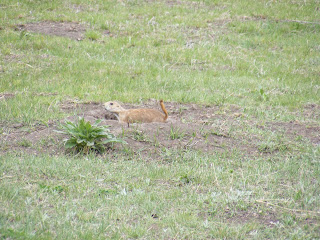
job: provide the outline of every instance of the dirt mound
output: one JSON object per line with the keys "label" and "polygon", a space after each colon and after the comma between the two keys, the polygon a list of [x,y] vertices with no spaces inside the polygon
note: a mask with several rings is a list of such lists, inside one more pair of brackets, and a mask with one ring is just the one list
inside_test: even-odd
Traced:
{"label": "dirt mound", "polygon": [[[259,149],[259,142],[264,140],[257,136],[241,133],[237,134],[231,133],[231,128],[240,128],[243,121],[250,121],[242,117],[241,111],[236,107],[232,106],[222,111],[218,106],[202,106],[193,104],[169,103],[165,103],[169,116],[167,123],[153,123],[131,124],[129,128],[124,124],[120,124],[113,115],[104,110],[103,105],[95,102],[85,103],[66,102],[61,105],[61,109],[67,113],[76,112],[78,114],[67,117],[68,120],[75,121],[79,116],[84,118],[88,121],[93,122],[98,119],[102,119],[101,124],[110,126],[110,130],[116,135],[124,139],[128,144],[126,145],[117,145],[115,149],[119,154],[134,155],[138,155],[146,159],[162,159],[169,160],[174,157],[177,157],[177,152],[185,153],[192,150],[210,153],[211,152],[228,152],[237,151],[243,154],[251,156],[266,153]],[[2,148],[3,152],[14,151],[22,151],[36,154],[43,152],[54,154],[64,153],[63,138],[65,137],[55,131],[63,121],[50,123],[47,127],[43,125],[27,126],[21,124],[17,124],[9,126],[3,126],[4,131],[0,136],[0,142],[6,142]],[[258,129],[262,128],[269,131],[281,132],[289,138],[295,139],[299,136],[309,139],[311,143],[318,145],[320,141],[319,138],[320,128],[316,126],[306,126],[295,122],[283,123],[266,123],[264,127],[248,122],[247,124]],[[152,100],[146,103],[137,105],[127,104],[122,104],[126,108],[149,108],[160,109],[158,101]],[[278,151],[275,147],[273,151]]]}
{"label": "dirt mound", "polygon": [[29,23],[16,26],[16,30],[23,31],[27,31],[39,33],[49,35],[59,36],[63,37],[67,37],[76,40],[81,40],[84,38],[84,34],[86,30],[85,26],[79,23],[73,22],[60,22],[45,21],[41,22]]}

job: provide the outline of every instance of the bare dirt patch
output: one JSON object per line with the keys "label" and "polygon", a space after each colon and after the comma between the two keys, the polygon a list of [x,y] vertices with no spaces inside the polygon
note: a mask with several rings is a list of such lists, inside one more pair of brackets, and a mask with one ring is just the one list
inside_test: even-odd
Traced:
{"label": "bare dirt patch", "polygon": [[197,1],[189,1],[171,0],[160,0],[162,1],[156,0],[145,0],[145,2],[149,4],[158,3],[160,2],[165,4],[166,6],[171,7],[180,7],[196,9],[202,9],[209,10],[222,9],[226,8],[226,5],[222,4],[207,4],[203,2]]}
{"label": "bare dirt patch", "polygon": [[313,124],[307,125],[297,122],[279,122],[273,123],[275,122],[271,123],[268,123],[269,128],[273,131],[282,132],[288,137],[292,139],[299,139],[297,138],[302,137],[308,139],[309,139],[310,142],[316,145],[320,145],[320,127]]}
{"label": "bare dirt patch", "polygon": [[[239,119],[242,115],[241,110],[236,106],[230,106],[222,110],[219,106],[210,106],[191,104],[185,104],[170,102],[165,103],[167,109],[169,113],[169,118],[167,123],[155,123],[133,124],[128,128],[126,124],[120,124],[113,115],[104,110],[102,103],[91,102],[87,103],[80,103],[69,101],[60,105],[63,112],[70,113],[68,120],[75,121],[79,116],[83,117],[88,121],[93,122],[98,119],[102,119],[102,124],[110,126],[110,129],[115,135],[125,139],[128,145],[116,145],[114,150],[119,153],[135,156],[139,156],[145,159],[164,159],[168,160],[178,152],[185,152],[191,150],[204,152],[208,153],[212,152],[232,152],[236,151],[247,156],[256,156],[264,153],[259,152],[258,141],[254,140],[257,137],[242,133],[236,134],[230,134],[230,128],[240,127],[239,123],[242,121],[249,121],[244,118]],[[55,154],[64,153],[63,140],[64,136],[55,132],[63,121],[57,122],[52,122],[47,126],[43,125],[25,126],[21,124],[8,125],[0,124],[1,133],[0,138],[3,152],[20,151],[31,153],[44,153]],[[289,138],[295,139],[298,135],[309,139],[312,144],[319,144],[320,129],[319,126],[309,126],[292,122],[285,123],[269,123],[264,127],[268,130],[283,132]],[[140,104],[122,104],[126,108],[152,108],[159,109],[159,104],[156,100],[151,100],[146,103]],[[73,115],[76,110],[77,114]]]}
{"label": "bare dirt patch", "polygon": [[41,22],[29,23],[16,26],[16,30],[23,31],[27,31],[44,34],[47,35],[52,35],[56,36],[67,37],[76,40],[81,40],[84,38],[84,34],[86,30],[86,27],[82,24],[75,22],[60,22],[45,21]]}
{"label": "bare dirt patch", "polygon": [[9,98],[12,98],[16,95],[13,93],[0,93],[0,101],[3,100],[5,100]]}
{"label": "bare dirt patch", "polygon": [[305,117],[305,118],[310,119],[312,119],[318,121],[320,118],[320,105],[314,104],[308,104],[305,106],[304,107],[302,112]]}
{"label": "bare dirt patch", "polygon": [[231,21],[227,19],[216,19],[218,20],[211,21],[207,21],[204,25],[198,26],[184,26],[179,24],[167,25],[165,28],[171,31],[177,32],[181,34],[186,43],[184,47],[188,49],[193,49],[196,45],[200,45],[211,44],[215,42],[217,38],[230,32],[229,28],[228,27],[228,23]]}
{"label": "bare dirt patch", "polygon": [[277,217],[277,214],[270,209],[270,212],[267,212],[263,214],[260,214],[255,211],[249,212],[251,211],[241,211],[236,213],[231,216],[227,217],[227,221],[231,223],[237,224],[241,224],[251,222],[256,222],[263,225],[270,227],[274,227],[280,223]]}

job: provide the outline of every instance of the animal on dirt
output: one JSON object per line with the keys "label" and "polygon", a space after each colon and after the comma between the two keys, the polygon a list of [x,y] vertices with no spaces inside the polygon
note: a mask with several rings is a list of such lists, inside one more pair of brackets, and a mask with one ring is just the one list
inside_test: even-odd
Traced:
{"label": "animal on dirt", "polygon": [[168,117],[168,113],[164,105],[163,100],[160,100],[160,104],[161,108],[164,113],[164,114],[157,110],[153,109],[126,109],[121,106],[118,102],[114,101],[110,101],[105,103],[104,105],[106,110],[114,114],[117,118],[120,123],[127,123],[129,128],[129,123],[141,123],[160,122],[164,122],[166,121]]}

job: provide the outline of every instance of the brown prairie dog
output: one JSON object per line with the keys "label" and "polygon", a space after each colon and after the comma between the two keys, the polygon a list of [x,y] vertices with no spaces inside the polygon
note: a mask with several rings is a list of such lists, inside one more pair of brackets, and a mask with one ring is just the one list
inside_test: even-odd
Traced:
{"label": "brown prairie dog", "polygon": [[114,101],[110,101],[105,103],[104,105],[106,110],[112,113],[116,116],[120,123],[128,123],[128,127],[130,122],[131,123],[137,122],[141,123],[160,122],[164,122],[168,119],[168,114],[163,102],[163,100],[160,100],[160,105],[164,113],[164,114],[157,110],[153,109],[125,109],[118,103]]}

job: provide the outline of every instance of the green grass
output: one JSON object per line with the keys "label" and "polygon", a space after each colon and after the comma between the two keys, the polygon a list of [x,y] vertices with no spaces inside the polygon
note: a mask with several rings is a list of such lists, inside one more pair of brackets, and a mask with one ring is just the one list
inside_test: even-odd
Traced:
{"label": "green grass", "polygon": [[[23,155],[19,157],[13,155],[2,158],[1,171],[6,174],[1,179],[1,219],[2,233],[3,237],[40,238],[82,238],[86,236],[90,239],[103,238],[159,238],[166,239],[174,237],[178,238],[195,237],[199,239],[218,238],[230,238],[245,239],[249,236],[259,239],[266,238],[299,238],[309,239],[319,236],[319,220],[312,211],[319,208],[319,182],[313,178],[320,175],[319,161],[314,157],[320,153],[309,150],[300,155],[287,154],[285,158],[279,155],[268,160],[264,158],[244,158],[236,153],[206,155],[189,151],[182,154],[173,153],[171,157],[180,156],[170,162],[147,161],[137,158],[131,160],[102,158],[92,156],[86,157],[28,157]],[[313,219],[313,222],[305,222],[306,218]],[[236,216],[248,216],[243,219]],[[265,199],[265,203],[260,200]],[[157,218],[152,217],[156,214]]]}
{"label": "green grass", "polygon": [[170,132],[170,139],[174,140],[175,139],[182,139],[185,135],[185,133],[178,128],[171,127]]}
{"label": "green grass", "polygon": [[[5,1],[1,10],[3,30],[1,32],[1,60],[3,67],[2,78],[7,79],[1,86],[0,91],[59,92],[58,98],[66,95],[82,99],[103,101],[116,98],[123,101],[136,101],[142,98],[141,93],[138,89],[144,90],[143,99],[151,98],[164,98],[168,100],[217,104],[238,104],[244,107],[258,108],[262,105],[279,106],[286,108],[300,107],[307,103],[319,103],[319,54],[319,24],[291,22],[285,20],[297,20],[315,22],[319,16],[315,3],[297,4],[272,3],[268,4],[261,2],[253,4],[244,3],[200,1],[196,10],[192,9],[198,4],[184,1],[169,8],[164,0],[150,5],[143,1],[128,1],[123,4],[113,1],[106,3],[97,1],[90,4],[79,1],[58,1],[36,4],[32,2],[19,3],[19,8],[13,7],[19,2],[13,1]],[[91,26],[86,35],[88,39],[80,42],[74,41],[60,37],[45,36],[33,33],[17,32],[13,30],[15,24],[41,21],[39,20],[78,21]],[[106,28],[112,33],[113,37],[100,35]],[[70,6],[82,8],[82,11],[66,11]],[[261,88],[269,98],[261,99],[260,92]],[[292,12],[300,9],[298,17]]]}
{"label": "green grass", "polygon": [[[245,116],[218,128],[222,124],[217,120],[212,123],[219,131],[196,132],[190,137],[215,135],[223,137],[244,136],[242,141],[257,141],[259,155],[243,155],[240,149],[209,154],[199,151],[162,148],[156,159],[146,159],[132,152],[130,146],[125,147],[122,154],[95,156],[50,156],[43,154],[32,156],[25,152],[0,153],[0,238],[9,239],[127,239],[131,238],[154,239],[315,239],[319,238],[320,204],[319,193],[320,159],[319,144],[313,144],[299,136],[292,140],[281,133],[254,127],[244,119],[255,121],[262,126],[267,122],[280,121],[285,122],[296,121],[305,125],[311,124],[319,127],[319,113],[306,115],[306,105],[314,104],[319,110],[320,60],[320,20],[319,1],[233,1],[204,0],[156,1],[132,0],[89,1],[79,0],[28,1],[2,0],[0,6],[0,115],[1,149],[7,149],[6,136],[7,126],[18,123],[33,126],[63,119],[67,114],[60,109],[65,100],[140,102],[150,98],[220,107],[222,113],[235,105]],[[87,28],[82,41],[24,31],[15,31],[16,26],[40,21],[77,22],[84,24]],[[157,137],[148,139],[144,132],[137,130],[132,132],[132,139],[143,142],[150,141],[161,148]],[[168,139],[178,140],[185,137],[184,131],[173,127]],[[41,148],[46,142],[33,145],[27,139],[19,139],[17,146]],[[13,97],[1,98],[3,93],[12,93]]]}

